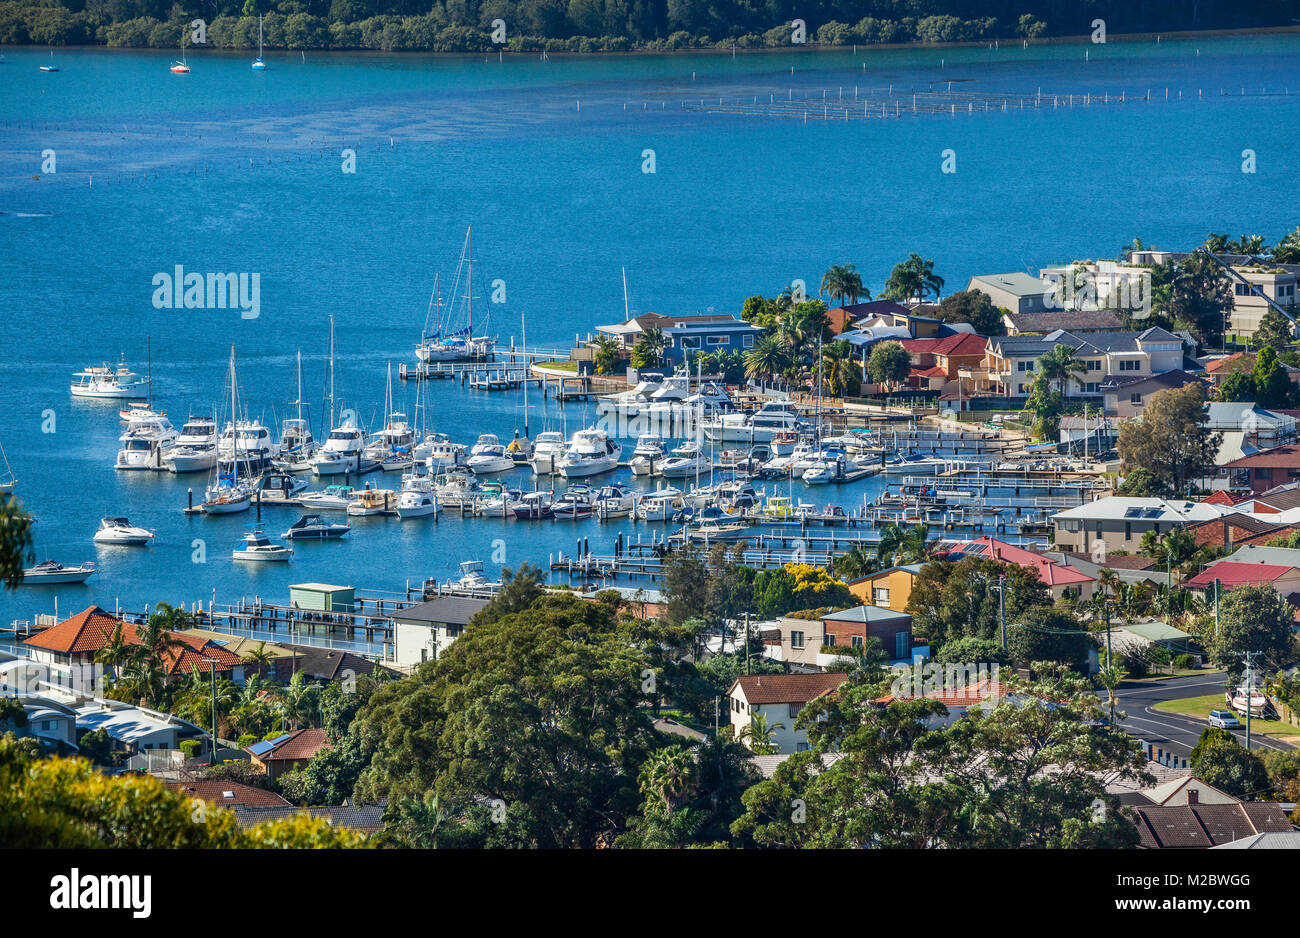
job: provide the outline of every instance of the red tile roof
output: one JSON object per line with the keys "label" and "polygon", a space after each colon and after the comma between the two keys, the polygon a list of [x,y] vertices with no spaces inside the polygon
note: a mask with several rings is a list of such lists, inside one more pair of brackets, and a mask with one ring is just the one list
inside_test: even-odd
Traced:
{"label": "red tile roof", "polygon": [[1245,499],[1246,496],[1237,496],[1225,490],[1217,490],[1209,496],[1203,499],[1201,503],[1206,504],[1215,504],[1219,505],[1232,506]]}
{"label": "red tile roof", "polygon": [[[922,693],[924,698],[941,702],[948,708],[966,708],[977,705],[988,698],[998,699],[1005,695],[1005,690],[1001,684],[990,677],[964,688],[945,688],[940,691],[933,691]],[[877,703],[888,704],[898,698],[891,694],[876,699]]]}
{"label": "red tile roof", "polygon": [[1296,568],[1283,565],[1231,561],[1225,560],[1212,565],[1192,579],[1185,581],[1184,587],[1196,589],[1210,587],[1217,578],[1223,587],[1228,589],[1241,585],[1257,585],[1268,584],[1287,574],[1294,572]]}
{"label": "red tile roof", "polygon": [[847,679],[845,673],[814,673],[810,674],[782,674],[748,675],[737,677],[728,692],[729,696],[739,687],[748,703],[758,705],[776,703],[805,703],[836,689]]}
{"label": "red tile roof", "polygon": [[311,759],[320,750],[328,745],[328,737],[325,729],[302,729],[290,733],[288,737],[258,759],[262,762]]}
{"label": "red tile roof", "polygon": [[208,802],[219,805],[268,806],[287,806],[291,803],[274,792],[254,786],[231,781],[213,780],[194,781],[165,783],[168,788],[192,798],[200,798]]}
{"label": "red tile roof", "polygon": [[988,341],[986,337],[975,333],[958,333],[934,341],[938,343],[929,350],[932,354],[949,356],[964,355],[972,356],[981,355],[986,351]]}
{"label": "red tile roof", "polygon": [[947,370],[937,365],[926,368],[921,368],[913,367],[910,371],[910,376],[925,378],[947,378]]}
{"label": "red tile roof", "polygon": [[1211,375],[1221,372],[1228,373],[1242,369],[1249,370],[1253,368],[1254,362],[1254,355],[1250,357],[1249,361],[1245,361],[1245,352],[1238,352],[1224,357],[1215,359],[1205,363],[1204,370]]}
{"label": "red tile roof", "polygon": [[[140,645],[136,624],[127,623],[96,606],[91,606],[66,620],[27,639],[23,642],[34,647],[66,654],[96,652],[109,644],[117,628],[121,627],[123,641],[128,645]],[[218,670],[225,671],[244,663],[239,655],[206,638],[181,632],[171,632],[171,636],[181,643],[181,647],[169,649],[164,656],[168,674],[188,674],[194,666],[206,672],[209,659],[216,660]]]}
{"label": "red tile roof", "polygon": [[1225,464],[1220,468],[1300,468],[1300,445],[1292,444],[1287,444],[1236,459]]}
{"label": "red tile roof", "polygon": [[1072,567],[1059,563],[1034,552],[988,536],[960,544],[953,548],[952,553],[981,556],[1031,569],[1036,573],[1041,582],[1048,586],[1065,586],[1091,582],[1094,578]]}

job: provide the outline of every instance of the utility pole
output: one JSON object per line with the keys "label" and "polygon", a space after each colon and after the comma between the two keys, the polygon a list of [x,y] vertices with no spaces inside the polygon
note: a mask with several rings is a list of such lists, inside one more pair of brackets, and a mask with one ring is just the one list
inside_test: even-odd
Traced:
{"label": "utility pole", "polygon": [[1001,642],[1003,650],[1007,650],[1007,636],[1005,610],[1005,575],[1000,575],[998,588],[999,592],[999,612],[1001,635]]}
{"label": "utility pole", "polygon": [[1220,582],[1218,578],[1213,581],[1214,591],[1214,609],[1215,633],[1216,641],[1219,635],[1219,592]]}
{"label": "utility pole", "polygon": [[744,631],[745,667],[745,672],[747,676],[751,673],[750,666],[749,624],[749,614],[747,610],[743,615]]}
{"label": "utility pole", "polygon": [[1253,672],[1252,659],[1259,652],[1246,652],[1242,654],[1246,664],[1246,749],[1249,751],[1251,745],[1253,685]]}
{"label": "utility pole", "polygon": [[217,736],[217,703],[215,673],[215,659],[209,659],[210,669],[211,707],[212,712],[211,721],[211,748],[209,764],[213,766],[219,764],[217,752],[218,745]]}

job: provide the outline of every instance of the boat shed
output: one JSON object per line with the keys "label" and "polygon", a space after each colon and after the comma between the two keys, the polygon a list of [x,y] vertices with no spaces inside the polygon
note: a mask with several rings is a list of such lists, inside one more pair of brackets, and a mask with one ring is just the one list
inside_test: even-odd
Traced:
{"label": "boat shed", "polygon": [[298,609],[322,612],[339,612],[350,613],[355,611],[355,589],[351,586],[342,586],[319,583],[304,583],[289,586],[291,605]]}

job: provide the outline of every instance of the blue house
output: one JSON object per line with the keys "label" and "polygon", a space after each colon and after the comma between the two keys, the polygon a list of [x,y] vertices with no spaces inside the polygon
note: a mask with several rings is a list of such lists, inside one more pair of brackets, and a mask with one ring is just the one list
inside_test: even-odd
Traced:
{"label": "blue house", "polygon": [[596,331],[614,338],[623,347],[630,350],[647,330],[658,327],[669,341],[664,356],[669,364],[677,365],[699,352],[732,351],[744,351],[753,347],[763,330],[733,315],[710,314],[670,317],[652,313],[646,313],[621,323],[597,326]]}

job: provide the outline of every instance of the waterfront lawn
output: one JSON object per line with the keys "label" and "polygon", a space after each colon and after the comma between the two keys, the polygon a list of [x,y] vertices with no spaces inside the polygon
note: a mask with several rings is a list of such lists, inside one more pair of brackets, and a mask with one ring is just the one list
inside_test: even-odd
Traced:
{"label": "waterfront lawn", "polygon": [[[1180,714],[1202,720],[1206,719],[1211,710],[1228,708],[1222,693],[1159,702],[1153,706],[1154,710]],[[1300,727],[1275,720],[1252,718],[1251,723],[1252,735],[1257,734],[1275,737],[1300,737]],[[1245,719],[1243,715],[1237,714],[1244,727]]]}

